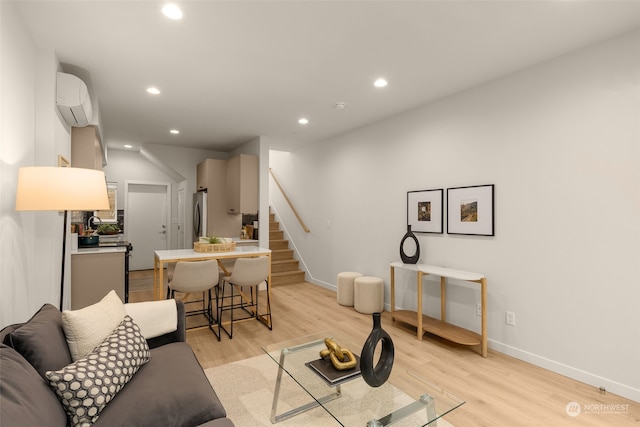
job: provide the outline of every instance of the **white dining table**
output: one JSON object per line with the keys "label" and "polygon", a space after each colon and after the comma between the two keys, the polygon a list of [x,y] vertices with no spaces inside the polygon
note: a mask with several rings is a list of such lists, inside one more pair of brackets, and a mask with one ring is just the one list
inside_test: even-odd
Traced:
{"label": "white dining table", "polygon": [[[160,250],[154,251],[154,300],[159,300],[164,299],[163,291],[164,279],[164,268],[166,263],[209,260],[216,259],[221,269],[227,274],[229,274],[221,260],[227,259],[248,258],[263,256],[267,256],[271,259],[271,249],[256,246],[237,246],[234,251],[218,252],[196,252],[192,249]],[[269,262],[269,269],[268,280],[271,284],[271,262]],[[268,289],[270,293],[270,287]]]}

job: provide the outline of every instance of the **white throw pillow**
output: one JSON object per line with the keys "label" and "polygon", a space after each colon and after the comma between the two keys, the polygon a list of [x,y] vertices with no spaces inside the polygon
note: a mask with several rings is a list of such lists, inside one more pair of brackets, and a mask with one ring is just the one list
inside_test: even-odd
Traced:
{"label": "white throw pillow", "polygon": [[66,310],[62,312],[62,323],[67,342],[73,361],[76,361],[91,352],[108,337],[123,320],[126,314],[124,305],[114,290],[112,290],[99,302],[81,309],[72,311]]}
{"label": "white throw pillow", "polygon": [[125,308],[126,312],[133,320],[137,324],[145,338],[149,339],[173,332],[177,330],[177,307],[174,299],[143,302],[125,304]]}

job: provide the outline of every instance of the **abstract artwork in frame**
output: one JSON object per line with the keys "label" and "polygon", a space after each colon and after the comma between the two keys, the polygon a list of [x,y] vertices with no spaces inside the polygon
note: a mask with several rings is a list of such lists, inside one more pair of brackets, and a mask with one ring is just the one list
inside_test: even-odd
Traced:
{"label": "abstract artwork in frame", "polygon": [[71,167],[70,163],[64,156],[60,155],[58,155],[58,167]]}
{"label": "abstract artwork in frame", "polygon": [[443,233],[443,189],[412,191],[407,192],[407,224],[410,225],[413,232],[428,233]]}
{"label": "abstract artwork in frame", "polygon": [[107,193],[109,201],[109,210],[94,211],[94,215],[98,217],[102,222],[109,223],[117,223],[117,182],[107,182]]}
{"label": "abstract artwork in frame", "polygon": [[494,184],[464,187],[450,188],[447,189],[447,234],[453,234],[494,236]]}

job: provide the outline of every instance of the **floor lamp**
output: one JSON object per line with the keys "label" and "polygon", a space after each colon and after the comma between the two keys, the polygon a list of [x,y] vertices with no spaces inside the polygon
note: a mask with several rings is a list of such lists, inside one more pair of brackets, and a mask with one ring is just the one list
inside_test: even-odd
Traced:
{"label": "floor lamp", "polygon": [[67,232],[66,228],[68,211],[80,211],[109,210],[109,203],[105,176],[102,171],[87,169],[67,167],[23,167],[19,169],[16,196],[16,211],[64,211],[60,295],[60,310],[63,310],[64,276]]}

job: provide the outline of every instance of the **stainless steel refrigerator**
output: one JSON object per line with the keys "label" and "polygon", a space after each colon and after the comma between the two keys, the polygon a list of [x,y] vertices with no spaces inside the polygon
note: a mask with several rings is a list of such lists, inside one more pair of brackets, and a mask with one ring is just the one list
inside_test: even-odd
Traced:
{"label": "stainless steel refrigerator", "polygon": [[200,191],[193,194],[193,242],[197,242],[199,238],[207,236],[207,191]]}

